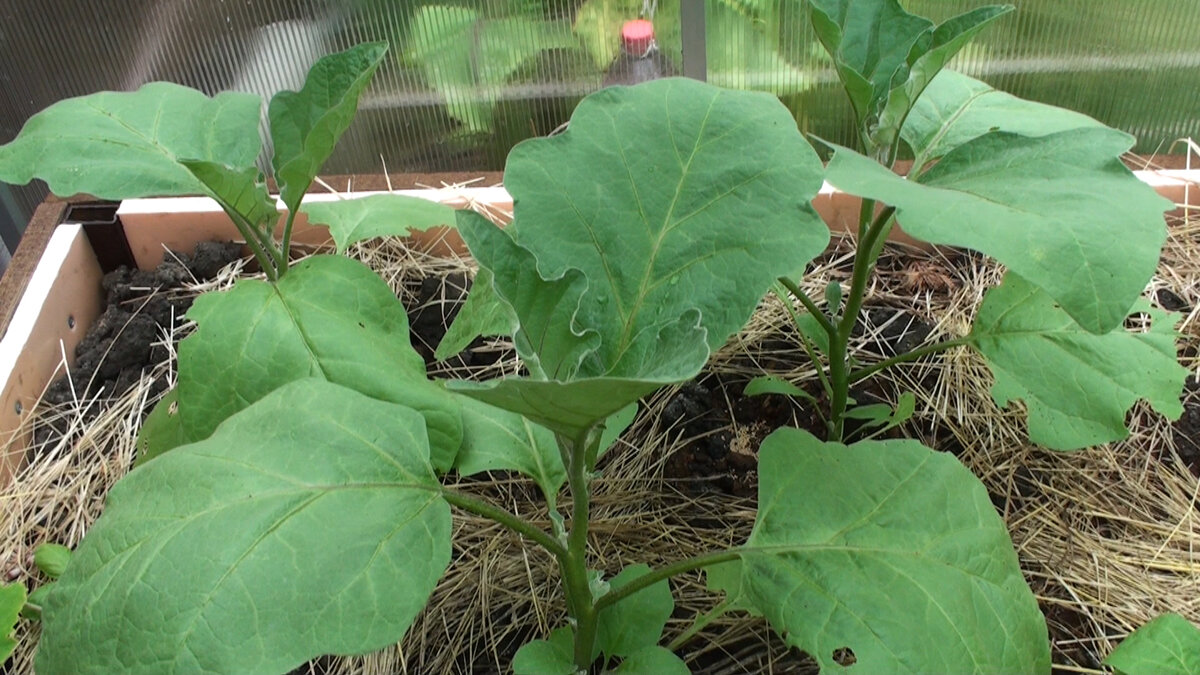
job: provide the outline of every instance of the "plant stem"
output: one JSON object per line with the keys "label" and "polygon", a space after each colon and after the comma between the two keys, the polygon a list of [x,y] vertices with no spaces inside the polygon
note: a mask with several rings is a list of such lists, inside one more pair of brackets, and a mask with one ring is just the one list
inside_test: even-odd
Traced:
{"label": "plant stem", "polygon": [[565,553],[559,560],[570,613],[575,622],[575,644],[574,659],[577,669],[587,672],[592,660],[592,651],[596,636],[598,611],[589,583],[586,563],[588,524],[590,501],[587,461],[592,445],[599,443],[600,434],[592,434],[589,428],[574,439],[559,437],[559,444],[570,461],[566,465],[568,482],[572,499],[572,518]]}
{"label": "plant stem", "polygon": [[869,366],[852,371],[849,375],[849,384],[853,384],[891,366],[915,360],[922,357],[960,346],[969,344],[973,341],[968,337],[962,337],[948,340],[924,346],[905,353],[894,356]]}
{"label": "plant stem", "polygon": [[895,207],[887,207],[871,222],[871,218],[876,205],[876,200],[864,199],[860,210],[859,239],[857,246],[850,290],[842,317],[831,336],[830,345],[830,376],[833,392],[831,403],[830,430],[830,442],[841,442],[844,429],[844,419],[848,398],[850,381],[847,355],[848,343],[863,303],[867,284],[875,261],[874,249],[877,241],[888,228],[889,223],[895,212]]}
{"label": "plant stem", "polygon": [[463,493],[443,488],[440,493],[448,503],[464,510],[500,523],[509,529],[534,541],[547,550],[561,561],[567,554],[566,548],[552,536],[512,513]]}
{"label": "plant stem", "polygon": [[821,326],[829,335],[831,339],[836,335],[836,329],[832,322],[803,291],[796,283],[785,277],[779,277],[777,281],[786,288],[804,305],[806,310],[816,319]]}
{"label": "plant stem", "polygon": [[280,248],[281,256],[279,276],[283,276],[286,272],[288,268],[290,260],[290,253],[292,234],[296,211],[289,208],[288,213],[283,232],[282,241]]}
{"label": "plant stem", "polygon": [[259,233],[247,220],[235,211],[222,205],[225,211],[237,228],[267,277],[272,282],[276,281],[278,277],[276,266],[277,262],[273,256],[265,248]]}
{"label": "plant stem", "polygon": [[672,563],[664,567],[653,570],[630,583],[603,596],[595,604],[596,610],[600,611],[658,582],[680,574],[716,564],[733,560],[742,555],[740,551],[727,550],[707,553]]}
{"label": "plant stem", "polygon": [[[819,359],[815,348],[800,327],[800,318],[787,294],[776,287],[773,291],[783,304],[793,322],[796,326],[801,344],[814,367],[818,380],[827,396],[831,395],[831,387],[824,371],[824,365]],[[813,406],[817,409],[817,413],[823,417],[823,413],[818,406]]]}

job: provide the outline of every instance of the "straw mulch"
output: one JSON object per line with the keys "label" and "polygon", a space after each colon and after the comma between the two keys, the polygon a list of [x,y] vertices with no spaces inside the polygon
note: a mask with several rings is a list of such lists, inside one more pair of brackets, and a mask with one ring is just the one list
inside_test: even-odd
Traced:
{"label": "straw mulch", "polygon": [[[1133,435],[1126,441],[1069,455],[1044,451],[1025,444],[1021,411],[997,409],[989,394],[990,376],[980,357],[963,348],[917,363],[900,366],[877,376],[875,391],[886,397],[913,390],[918,411],[904,432],[934,447],[953,450],[984,481],[1008,523],[1028,579],[1047,614],[1054,643],[1054,661],[1063,672],[1103,672],[1098,662],[1130,631],[1163,611],[1176,611],[1200,623],[1200,516],[1196,512],[1200,481],[1177,455],[1182,439],[1169,423],[1139,404],[1129,416]],[[319,659],[301,670],[325,673],[384,673],[505,672],[518,645],[563,623],[565,615],[552,558],[489,521],[456,512],[454,562],[402,645],[365,657]],[[691,489],[687,481],[664,478],[668,458],[691,440],[658,415],[676,390],[670,388],[651,396],[596,480],[592,554],[596,565],[612,572],[637,561],[655,565],[743,541],[753,524],[754,501]],[[106,490],[129,469],[141,414],[154,402],[147,400],[150,377],[170,374],[173,364],[164,362],[130,392],[103,392],[103,412],[86,423],[82,414],[94,401],[38,413],[72,420],[68,436],[34,449],[37,460],[0,493],[0,563],[9,578],[35,584],[41,580],[31,563],[33,546],[48,541],[75,545],[101,510]],[[1001,270],[976,256],[887,250],[869,293],[871,307],[899,307],[932,328],[929,340],[964,334],[985,289],[999,281]],[[709,673],[813,672],[813,663],[788,648],[757,619],[734,613],[718,618],[679,647],[696,670]],[[779,300],[768,298],[749,326],[709,365],[714,372],[749,378],[766,366],[801,383],[816,377],[797,349],[780,348],[789,321]],[[1192,308],[1182,322],[1181,358],[1194,373],[1200,365],[1200,218],[1174,218],[1160,271],[1147,292],[1169,289]],[[470,262],[423,255],[395,242],[373,242],[352,252],[380,272],[412,306],[422,278],[435,275],[462,276]],[[548,528],[548,515],[527,481],[499,475],[458,484]],[[677,608],[666,639],[675,640],[719,600],[706,593],[700,573],[674,580]],[[829,279],[847,277],[849,247],[843,241],[813,265],[804,283],[817,297]],[[436,376],[498,377],[519,367],[505,343],[491,341],[500,358],[482,369],[442,363]],[[10,673],[30,673],[38,627],[23,621]],[[875,359],[888,326],[868,324],[857,344],[859,359]],[[425,300],[423,310],[439,312],[459,300],[453,291]],[[1200,394],[1190,393],[1187,403],[1200,407]]]}

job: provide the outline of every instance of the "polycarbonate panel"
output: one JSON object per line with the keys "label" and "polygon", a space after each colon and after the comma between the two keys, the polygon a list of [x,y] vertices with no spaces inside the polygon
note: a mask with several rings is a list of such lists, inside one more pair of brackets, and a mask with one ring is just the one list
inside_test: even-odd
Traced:
{"label": "polycarbonate panel", "polygon": [[[600,87],[615,60],[622,59],[619,34],[623,21],[640,17],[654,20],[659,72],[684,73],[683,35],[704,36],[707,79],[718,84],[774,92],[791,108],[802,128],[829,140],[853,143],[847,105],[830,65],[808,27],[801,0],[122,0],[2,0],[0,10],[0,143],[12,139],[29,115],[59,99],[103,89],[129,90],[155,78],[173,80],[209,93],[236,88],[268,95],[282,88],[297,88],[308,66],[321,55],[367,40],[389,40],[393,51],[362,102],[362,112],[326,169],[333,172],[415,171],[497,170],[513,143],[557,129],[581,97]],[[1138,135],[1142,152],[1156,151],[1177,137],[1200,134],[1200,0],[1020,0],[1018,12],[999,21],[957,62],[961,68],[1015,94],[1080,110]],[[909,0],[909,9],[943,19],[982,3],[972,0]],[[27,188],[1,200],[27,214],[44,193]],[[681,2],[694,2],[705,26],[680,26]]]}
{"label": "polycarbonate panel", "polygon": [[[994,23],[950,65],[1016,95],[1080,111],[1138,136],[1138,152],[1164,152],[1175,139],[1200,135],[1200,0],[1014,0],[1018,10]],[[707,0],[708,79],[724,84],[771,91],[783,97],[803,128],[825,139],[854,144],[849,106],[824,53],[806,21],[799,0]],[[975,0],[910,0],[901,2],[910,11],[941,21],[988,3]]]}

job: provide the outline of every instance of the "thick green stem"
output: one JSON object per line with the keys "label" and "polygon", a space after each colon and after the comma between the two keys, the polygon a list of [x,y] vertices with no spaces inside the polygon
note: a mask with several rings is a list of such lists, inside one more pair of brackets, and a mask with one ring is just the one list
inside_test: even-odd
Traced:
{"label": "thick green stem", "polygon": [[277,260],[271,251],[273,247],[269,245],[264,245],[259,232],[240,214],[233,210],[222,207],[234,223],[258,262],[264,273],[270,281],[278,280]]}
{"label": "thick green stem", "polygon": [[653,570],[630,583],[603,596],[595,604],[598,612],[658,582],[687,572],[736,559],[742,554],[738,551],[728,550],[708,553],[675,562],[661,568]]}
{"label": "thick green stem", "polygon": [[972,340],[968,336],[944,341],[924,346],[905,353],[894,356],[869,366],[852,371],[849,375],[849,384],[853,384],[889,367],[902,363],[909,362],[931,354],[941,352],[959,346],[970,344]]}
{"label": "thick green stem", "polygon": [[590,428],[574,439],[559,438],[560,448],[564,448],[564,456],[569,458],[566,468],[572,501],[572,518],[565,553],[559,560],[570,613],[575,622],[575,643],[574,662],[579,670],[585,671],[591,666],[593,646],[596,638],[598,610],[589,583],[586,559],[590,500],[587,458],[591,452],[591,445],[598,444],[600,433],[592,434]]}
{"label": "thick green stem", "polygon": [[549,534],[517,516],[502,509],[468,495],[445,488],[440,493],[448,503],[464,510],[500,523],[509,529],[532,540],[540,545],[561,561],[567,554],[567,550],[562,544]]}
{"label": "thick green stem", "polygon": [[849,389],[847,349],[849,336],[848,332],[844,337],[840,332],[830,339],[829,360],[830,379],[832,392],[830,417],[827,422],[830,442],[841,442],[844,431],[844,418],[847,406]]}
{"label": "thick green stem", "polygon": [[292,234],[296,212],[295,210],[289,209],[284,228],[280,250],[281,256],[279,276],[283,276],[286,272],[288,268],[290,260],[290,253]]}
{"label": "thick green stem", "polygon": [[850,289],[843,314],[830,340],[830,377],[833,394],[831,398],[830,441],[839,443],[843,437],[845,415],[850,385],[848,357],[848,343],[862,306],[868,281],[875,262],[877,241],[888,231],[890,222],[895,212],[895,207],[886,207],[872,222],[871,218],[876,205],[875,200],[863,200],[860,216],[859,231],[861,235],[857,247]]}

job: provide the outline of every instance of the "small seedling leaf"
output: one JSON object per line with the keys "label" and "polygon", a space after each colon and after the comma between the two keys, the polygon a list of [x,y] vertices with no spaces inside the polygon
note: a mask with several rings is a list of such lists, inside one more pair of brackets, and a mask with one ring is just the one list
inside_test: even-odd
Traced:
{"label": "small seedling leaf", "polygon": [[85,193],[103,199],[117,200],[153,196],[173,196],[205,193],[204,185],[181,163],[181,159],[204,160],[239,168],[253,167],[262,143],[258,134],[260,99],[250,94],[227,92],[211,98],[198,91],[169,82],[148,83],[134,92],[103,92],[58,102],[30,118],[13,142],[0,147],[0,181],[22,185],[35,178],[43,178],[54,193],[64,196]]}
{"label": "small seedling leaf", "polygon": [[752,396],[774,394],[799,398],[816,404],[816,398],[800,387],[778,376],[768,375],[755,377],[747,384],[743,392],[744,396]]}
{"label": "small seedling leaf", "polygon": [[666,648],[658,646],[651,646],[642,649],[623,659],[617,668],[611,671],[612,675],[690,675],[691,672],[684,661]]}
{"label": "small seedling leaf", "polygon": [[512,664],[515,675],[573,675],[577,672],[573,661],[574,639],[572,628],[563,626],[553,631],[547,640],[533,640],[520,647],[514,656]]}
{"label": "small seedling leaf", "polygon": [[291,211],[296,211],[305,193],[355,115],[360,95],[369,83],[387,51],[387,44],[383,42],[361,44],[342,52],[323,57],[313,65],[300,91],[281,91],[272,98],[268,110],[274,154],[272,164],[282,200]]}
{"label": "small seedling leaf", "polygon": [[54,582],[49,582],[42,585],[30,592],[20,613],[21,617],[31,621],[40,621],[42,617],[42,609],[47,595],[54,586]]}
{"label": "small seedling leaf", "polygon": [[1181,615],[1170,613],[1157,617],[1137,630],[1120,643],[1104,663],[1125,675],[1193,675],[1200,672],[1200,630]]}
{"label": "small seedling leaf", "polygon": [[1188,371],[1176,361],[1174,324],[1178,316],[1153,308],[1146,300],[1139,300],[1132,311],[1148,314],[1152,322],[1149,331],[1137,333],[1119,327],[1107,334],[1095,335],[1081,328],[1044,292],[1010,271],[999,286],[987,292],[972,331],[972,344],[986,359],[996,379],[991,394],[1000,407],[1020,398],[1027,404],[1030,440],[1056,450],[1073,450],[1127,437],[1126,412],[1139,399],[1146,399],[1154,409],[1173,420],[1182,414],[1180,395]]}
{"label": "small seedling leaf", "polygon": [[0,586],[0,666],[12,654],[16,646],[16,641],[13,635],[16,623],[26,602],[26,589],[20,582]]}
{"label": "small seedling leaf", "polygon": [[135,467],[175,447],[186,444],[188,440],[178,413],[178,389],[175,388],[166,393],[149,414],[138,433]]}
{"label": "small seedling leaf", "polygon": [[896,206],[898,223],[912,236],[931,243],[968,247],[993,257],[1052,296],[1084,329],[1102,334],[1120,325],[1155,270],[1166,232],[1163,210],[1171,205],[1133,175],[1118,159],[1134,141],[1128,134],[1107,128],[1083,128],[1033,138],[992,131],[955,148],[916,181],[907,180],[854,151],[837,146],[826,179],[841,190]]}
{"label": "small seedling leaf", "polygon": [[[984,486],[952,456],[932,451],[910,440],[864,441],[850,446],[822,442],[806,432],[784,427],[767,438],[760,449],[759,514],[742,556],[744,598],[762,611],[778,634],[816,659],[824,671],[840,672],[834,653],[849,646],[862,672],[1002,672],[1049,673],[1050,659],[1046,623],[1024,578],[1003,520],[997,515]],[[838,499],[812,499],[815,494],[836,494]]]}
{"label": "small seedling leaf", "polygon": [[[196,300],[187,316],[197,322],[197,330],[180,344],[177,415],[187,442],[206,439],[223,420],[290,381],[310,377],[321,377],[378,399],[411,406],[426,415],[435,468],[448,471],[461,442],[462,430],[458,405],[452,396],[426,379],[423,361],[411,346],[406,310],[385,282],[368,267],[345,257],[322,255],[299,261],[276,285],[257,280],[241,280],[228,292],[205,294]],[[152,457],[163,450],[150,443],[160,436],[142,437]],[[176,438],[168,430],[161,437],[165,443]]]}
{"label": "small seedling leaf", "polygon": [[321,654],[363,654],[397,643],[424,605],[450,560],[451,515],[429,461],[424,419],[416,412],[316,378],[283,386],[226,421],[210,439],[175,450],[134,470],[111,490],[104,512],[79,546],[68,569],[47,596],[37,662],[38,672],[151,673],[176,672],[285,672]]}
{"label": "small seedling leaf", "polygon": [[[630,656],[644,649],[657,645],[667,621],[675,607],[668,581],[664,579],[641,590],[602,610],[598,616],[596,637],[599,648],[609,658]],[[621,588],[650,572],[649,565],[637,564],[625,568],[609,581],[610,592]]]}
{"label": "small seedling leaf", "polygon": [[840,282],[833,280],[827,284],[824,292],[829,314],[835,317],[839,311],[843,295],[843,290]]}
{"label": "small seedling leaf", "polygon": [[339,253],[344,253],[350,245],[368,239],[389,236],[407,236],[416,231],[425,231],[435,227],[455,227],[455,210],[447,206],[424,198],[392,194],[380,194],[357,199],[307,203],[301,209],[307,216],[310,224],[327,225]]}
{"label": "small seedling leaf", "polygon": [[466,300],[437,347],[435,357],[439,360],[446,360],[466,349],[478,337],[487,337],[513,334],[519,326],[517,318],[511,307],[496,295],[491,271],[486,268],[481,268],[476,275]]}
{"label": "small seedling leaf", "polygon": [[59,544],[49,543],[43,543],[36,547],[34,554],[34,563],[41,572],[52,579],[57,579],[63,574],[71,560],[72,552],[68,547]]}

